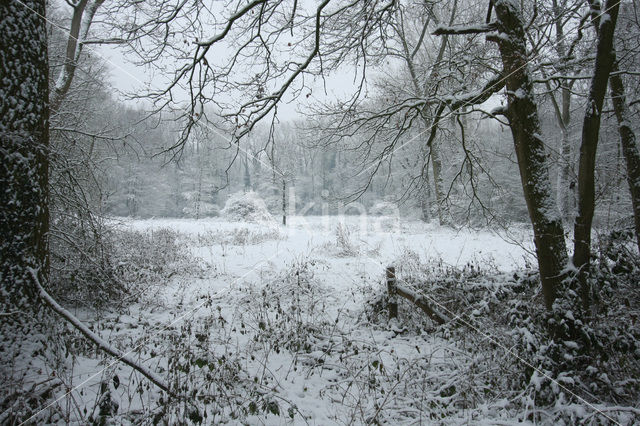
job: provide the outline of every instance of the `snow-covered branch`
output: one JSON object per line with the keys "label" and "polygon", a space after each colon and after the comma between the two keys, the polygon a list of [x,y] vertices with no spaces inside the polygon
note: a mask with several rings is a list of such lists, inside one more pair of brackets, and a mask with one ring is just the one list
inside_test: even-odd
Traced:
{"label": "snow-covered branch", "polygon": [[482,24],[467,26],[440,26],[436,28],[432,34],[435,35],[449,35],[472,34],[478,34],[490,32],[495,31],[497,28],[496,24],[493,21],[492,23]]}
{"label": "snow-covered branch", "polygon": [[57,302],[44,288],[41,283],[36,270],[32,268],[28,268],[41,298],[49,307],[63,318],[88,339],[98,346],[100,349],[131,367],[135,370],[139,372],[167,393],[172,393],[165,381],[150,370],[136,362],[126,354],[119,351],[92,331],[72,314],[60,305]]}

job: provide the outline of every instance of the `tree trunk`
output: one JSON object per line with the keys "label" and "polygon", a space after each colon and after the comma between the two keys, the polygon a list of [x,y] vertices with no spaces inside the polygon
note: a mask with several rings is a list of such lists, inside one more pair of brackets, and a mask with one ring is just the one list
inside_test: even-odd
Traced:
{"label": "tree trunk", "polygon": [[575,183],[571,181],[571,144],[568,131],[564,127],[562,130],[562,136],[560,158],[560,163],[558,172],[557,189],[557,194],[559,207],[563,221],[567,225],[574,223],[572,219],[574,207],[574,197]]}
{"label": "tree trunk", "polygon": [[425,222],[431,222],[430,199],[431,196],[429,179],[428,172],[428,167],[426,167],[421,178],[423,183],[420,189],[419,197],[421,213],[421,220]]}
{"label": "tree trunk", "polygon": [[[595,165],[601,118],[601,113],[610,73],[613,66],[614,57],[613,50],[613,39],[619,8],[619,0],[611,0],[606,2],[599,27],[594,74],[592,78],[585,115],[583,123],[578,176],[578,213],[575,224],[574,233],[575,242],[574,259],[574,264],[583,274],[589,270],[591,249],[591,232],[595,201]],[[586,279],[581,279],[583,299],[587,297]]]}
{"label": "tree trunk", "polygon": [[48,238],[49,220],[48,197],[48,70],[46,28],[45,0],[25,0],[21,2],[5,1],[0,2],[0,85],[0,189],[0,286],[0,312],[5,313],[17,311],[19,315],[10,315],[2,319],[0,335],[7,336],[5,327],[13,325],[24,325],[34,318],[28,312],[38,312],[38,293],[28,268],[36,270],[42,282],[48,282]]}
{"label": "tree trunk", "polygon": [[[553,94],[549,83],[546,84],[551,94],[552,101],[558,122],[562,135],[557,186],[557,192],[558,202],[562,218],[565,224],[570,226],[573,222],[574,201],[575,183],[569,181],[572,174],[571,142],[569,132],[569,127],[571,120],[571,94],[570,87],[571,83],[566,79],[560,79],[562,104],[559,107]],[[563,24],[563,18],[560,7],[557,0],[553,0],[552,5],[555,24],[556,36],[556,50],[564,65],[568,59],[566,41]]]}
{"label": "tree trunk", "polygon": [[442,166],[439,149],[435,140],[434,140],[430,146],[431,150],[430,153],[432,170],[433,172],[434,185],[437,208],[439,223],[442,226],[448,224],[448,215],[445,211],[445,205],[446,201],[444,191],[444,185],[442,177]]}
{"label": "tree trunk", "polygon": [[251,179],[249,168],[248,153],[245,152],[244,161],[244,192],[248,192],[252,190]]}
{"label": "tree trunk", "polygon": [[286,180],[282,178],[282,223],[285,227],[287,222],[287,218],[286,207],[287,209],[286,200]]}
{"label": "tree trunk", "polygon": [[[430,73],[426,80],[421,84],[419,80],[414,61],[414,57],[421,45],[423,39],[421,38],[417,45],[410,51],[404,31],[403,17],[400,15],[400,28],[398,32],[402,43],[404,53],[404,57],[412,82],[416,97],[426,97],[435,96],[436,93],[430,93],[428,86],[431,85],[437,88],[439,84],[435,83],[439,76],[439,68],[448,44],[448,35],[443,35],[437,55],[435,59]],[[433,186],[435,193],[439,223],[441,226],[449,223],[449,214],[446,208],[446,197],[444,189],[444,184],[442,176],[442,163],[439,148],[435,139],[431,138],[428,146],[430,155],[433,178]],[[425,132],[429,132],[433,127],[438,125],[439,118],[430,120],[423,110],[422,118],[425,128]],[[456,16],[458,1],[454,0],[450,18],[449,25],[452,25]],[[428,20],[425,24],[425,29],[428,24]],[[423,208],[423,221],[425,216]]]}
{"label": "tree trunk", "polygon": [[495,0],[494,4],[499,32],[497,36],[488,35],[487,39],[497,43],[501,54],[507,90],[509,94],[506,113],[513,137],[524,194],[530,219],[532,223],[544,299],[547,308],[551,309],[564,276],[564,272],[568,259],[561,220],[558,214],[556,201],[553,195],[545,147],[541,134],[538,110],[533,95],[533,87],[527,67],[527,56],[525,44],[525,35],[521,15],[513,2],[505,0]]}
{"label": "tree trunk", "polygon": [[[444,183],[442,173],[442,164],[439,147],[436,139],[433,139],[429,145],[433,178],[433,182],[435,193],[439,223],[441,226],[449,224],[449,213],[446,207],[446,195],[444,189]],[[439,67],[444,55],[448,42],[448,35],[443,35],[436,60],[429,76],[425,84],[433,84],[439,76]],[[450,18],[449,25],[453,25],[456,16],[458,1],[454,0]],[[438,124],[435,118],[432,122],[425,119],[425,123],[427,130]],[[427,95],[426,89],[423,95]],[[439,82],[434,85],[439,86]]]}
{"label": "tree trunk", "polygon": [[615,113],[618,123],[618,127],[623,155],[625,159],[627,171],[627,178],[632,200],[636,237],[639,253],[640,251],[640,153],[637,146],[636,137],[631,127],[631,117],[627,106],[624,85],[621,75],[617,74],[618,68],[617,62],[614,62],[610,79],[610,90]]}

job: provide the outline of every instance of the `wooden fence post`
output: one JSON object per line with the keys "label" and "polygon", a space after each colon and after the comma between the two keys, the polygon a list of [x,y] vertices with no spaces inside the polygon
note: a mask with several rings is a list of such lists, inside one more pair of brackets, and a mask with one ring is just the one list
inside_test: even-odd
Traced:
{"label": "wooden fence post", "polygon": [[386,269],[387,286],[388,294],[388,304],[389,320],[396,318],[398,314],[397,293],[397,285],[395,271],[395,267],[389,265]]}

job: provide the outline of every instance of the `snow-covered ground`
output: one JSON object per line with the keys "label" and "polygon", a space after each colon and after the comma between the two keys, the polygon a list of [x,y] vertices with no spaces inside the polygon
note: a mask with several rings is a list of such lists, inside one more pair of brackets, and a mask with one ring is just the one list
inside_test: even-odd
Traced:
{"label": "snow-covered ground", "polygon": [[385,266],[396,265],[401,280],[403,262],[409,257],[438,259],[455,267],[471,262],[507,272],[531,262],[531,236],[525,228],[510,231],[509,239],[488,231],[456,230],[415,221],[400,221],[386,217],[292,217],[286,227],[276,223],[251,224],[213,219],[190,220],[176,219],[121,220],[119,227],[152,233],[167,228],[180,232],[180,240],[201,266],[194,272],[190,269],[148,289],[145,296],[124,311],[95,320],[89,314],[82,318],[104,337],[135,354],[143,364],[167,379],[170,385],[190,396],[187,402],[175,403],[160,412],[162,392],[124,366],[107,359],[105,363],[79,362],[74,371],[75,394],[91,409],[101,397],[99,382],[108,380],[111,399],[118,404],[116,423],[137,422],[154,414],[170,423],[187,418],[209,424],[225,422],[244,424],[359,424],[377,422],[390,424],[516,422],[516,415],[505,409],[507,401],[450,401],[450,394],[460,395],[464,380],[461,375],[473,362],[473,355],[439,335],[400,332],[401,324],[374,323],[368,316],[367,303],[384,288]]}
{"label": "snow-covered ground", "polygon": [[[277,223],[251,223],[229,222],[218,219],[156,219],[125,221],[126,227],[137,230],[144,230],[168,228],[198,239],[194,254],[215,265],[225,273],[236,274],[249,273],[262,270],[261,263],[280,268],[301,257],[310,257],[327,262],[333,273],[351,275],[356,272],[354,267],[341,267],[345,262],[340,260],[339,252],[341,248],[336,245],[337,233],[340,226],[345,229],[349,240],[357,250],[349,256],[348,264],[366,264],[366,270],[381,275],[385,266],[394,262],[402,252],[408,249],[419,254],[422,258],[438,258],[453,266],[460,266],[472,260],[485,259],[493,261],[498,268],[505,271],[524,266],[525,262],[531,262],[533,246],[529,229],[525,227],[509,229],[509,235],[483,230],[458,230],[417,221],[404,221],[389,217],[365,216],[333,216],[315,217],[288,217],[288,226],[283,226]],[[247,244],[243,244],[242,234],[255,234],[256,238],[247,237]],[[256,243],[262,234],[264,241]]]}

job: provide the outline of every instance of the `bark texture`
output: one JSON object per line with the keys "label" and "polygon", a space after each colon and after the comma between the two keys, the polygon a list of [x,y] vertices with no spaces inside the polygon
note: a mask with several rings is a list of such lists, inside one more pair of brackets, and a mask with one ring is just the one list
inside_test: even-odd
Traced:
{"label": "bark texture", "polygon": [[[602,108],[609,78],[614,62],[613,38],[619,9],[619,0],[606,1],[603,14],[600,20],[594,72],[591,82],[587,105],[583,123],[578,176],[578,210],[574,230],[575,246],[573,264],[583,272],[588,271],[590,265],[591,243],[591,232],[595,202],[595,167],[597,147],[599,136]],[[586,280],[581,280],[583,284],[583,297],[586,296]]]}
{"label": "bark texture", "polygon": [[498,34],[489,34],[486,38],[497,43],[500,51],[508,96],[508,102],[506,113],[513,137],[524,194],[533,230],[545,304],[551,310],[558,289],[562,282],[568,258],[563,233],[563,229],[552,188],[544,143],[542,139],[537,105],[533,97],[533,88],[527,65],[524,28],[521,15],[516,2],[505,0],[494,1],[494,6],[497,17]]}
{"label": "bark texture", "polygon": [[48,241],[47,237],[49,224],[48,192],[48,66],[44,0],[25,0],[21,2],[2,0],[0,4],[0,87],[0,236],[0,313],[19,312],[3,319],[2,333],[7,331],[6,327],[27,325],[30,321],[30,313],[37,309],[37,292],[28,268],[37,270],[42,281],[46,282],[48,278]]}
{"label": "bark texture", "polygon": [[637,145],[636,136],[631,126],[631,117],[627,105],[624,84],[621,76],[617,73],[618,67],[615,61],[610,78],[610,90],[615,113],[617,120],[621,146],[626,165],[627,173],[627,179],[631,195],[637,245],[640,253],[640,153]]}

